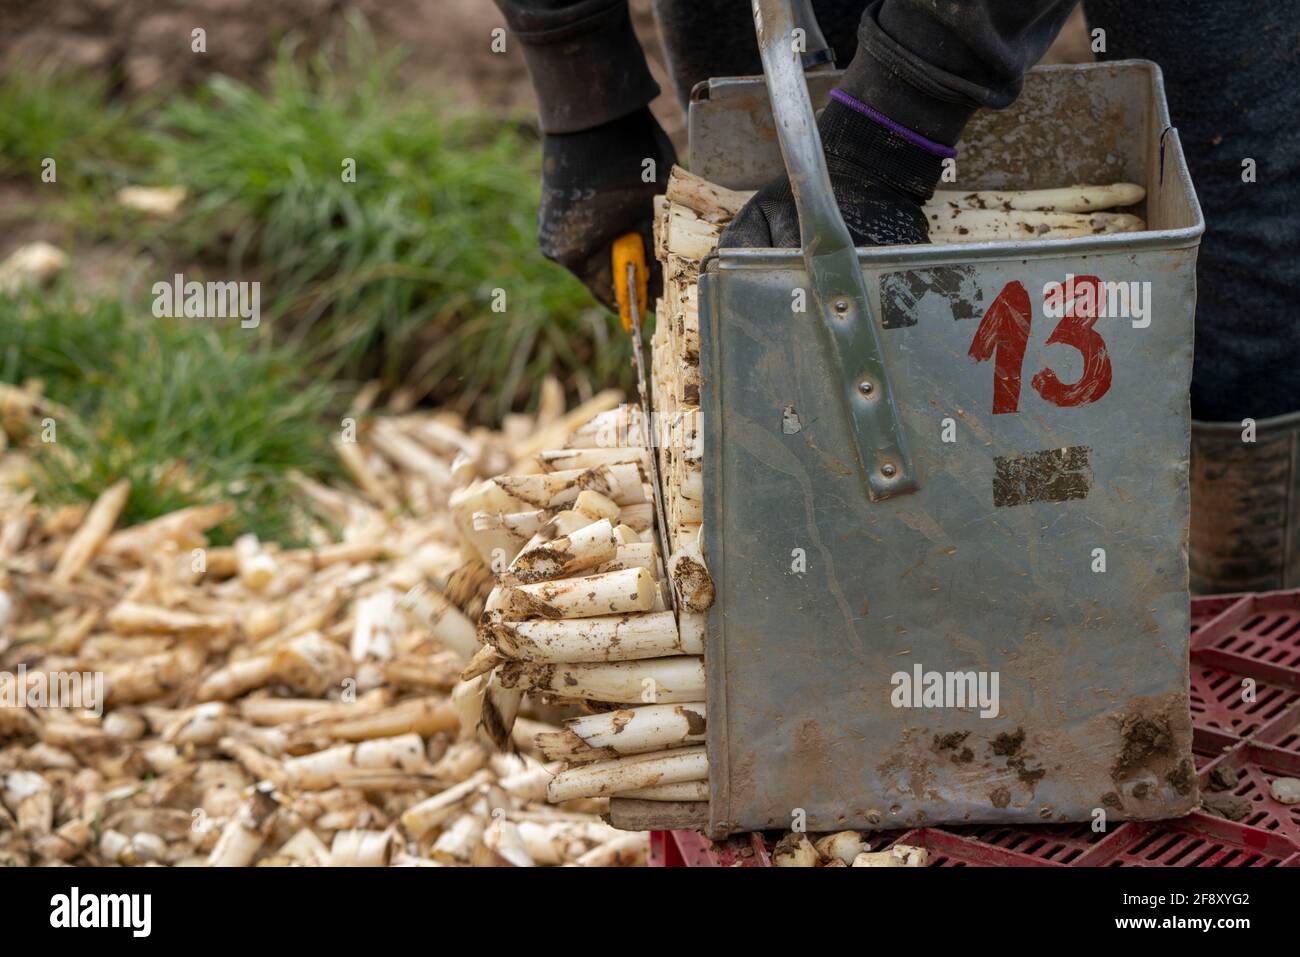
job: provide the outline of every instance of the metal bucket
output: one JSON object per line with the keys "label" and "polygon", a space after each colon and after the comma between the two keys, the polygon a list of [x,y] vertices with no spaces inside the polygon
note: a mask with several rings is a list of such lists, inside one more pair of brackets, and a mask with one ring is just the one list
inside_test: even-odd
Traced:
{"label": "metal bucket", "polygon": [[[1032,188],[1125,180],[1145,184],[1147,231],[1082,239],[853,249],[831,194],[804,77],[791,51],[788,4],[759,0],[764,78],[717,79],[698,90],[690,114],[692,171],[732,187],[754,187],[786,166],[799,204],[803,250],[724,249],[704,263],[700,283],[705,461],[705,548],[717,589],[707,642],[710,834],[780,827],[884,829],[931,823],[1159,818],[1184,814],[1197,803],[1188,708],[1188,448],[1196,253],[1203,222],[1154,64],[1142,61],[1035,69],[1014,108],[976,114],[963,141],[955,189]],[[1144,318],[1048,317],[1044,287],[1072,276],[1139,285],[1148,295]],[[820,102],[836,75],[807,76]],[[808,311],[791,311],[804,292]]]}

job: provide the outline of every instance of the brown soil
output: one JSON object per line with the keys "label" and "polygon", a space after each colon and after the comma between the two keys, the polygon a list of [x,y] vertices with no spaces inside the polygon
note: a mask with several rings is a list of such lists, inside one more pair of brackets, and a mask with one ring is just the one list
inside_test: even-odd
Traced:
{"label": "brown soil", "polygon": [[1023,728],[1017,728],[1015,732],[1010,733],[1004,732],[997,735],[994,739],[991,746],[994,754],[1001,756],[1014,756],[1023,745],[1026,736]]}
{"label": "brown soil", "polygon": [[1170,730],[1168,716],[1161,714],[1153,715],[1131,714],[1122,718],[1121,729],[1123,747],[1112,768],[1112,778],[1118,780],[1129,776],[1135,771],[1145,768],[1155,758],[1171,754],[1174,747],[1174,740]]}

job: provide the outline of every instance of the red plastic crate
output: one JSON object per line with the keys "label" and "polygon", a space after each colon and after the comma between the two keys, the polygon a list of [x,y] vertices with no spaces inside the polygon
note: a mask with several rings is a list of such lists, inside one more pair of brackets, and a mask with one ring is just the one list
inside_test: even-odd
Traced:
{"label": "red plastic crate", "polygon": [[[1300,589],[1291,591],[1193,598],[1191,620],[1191,708],[1198,779],[1203,789],[1217,768],[1229,767],[1239,775],[1232,793],[1253,803],[1253,810],[1237,823],[1199,811],[1169,822],[1123,822],[1101,834],[1086,823],[1019,827],[996,825],[932,827],[869,836],[872,851],[900,842],[929,849],[929,866],[1038,866],[1247,867],[1300,866],[1300,805],[1284,806],[1272,798],[1268,785],[1277,776],[1300,777]],[[660,866],[770,866],[770,838],[762,833],[738,835],[717,844],[695,831],[653,832],[651,863]],[[1243,700],[1241,692],[1249,680],[1254,700]]]}

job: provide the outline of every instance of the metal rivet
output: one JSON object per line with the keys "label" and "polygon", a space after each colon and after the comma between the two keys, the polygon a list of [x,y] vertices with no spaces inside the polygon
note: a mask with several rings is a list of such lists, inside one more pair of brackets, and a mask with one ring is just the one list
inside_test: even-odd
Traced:
{"label": "metal rivet", "polygon": [[897,470],[895,466],[891,464],[886,464],[881,467],[881,472],[886,478],[891,478],[896,474]]}
{"label": "metal rivet", "polygon": [[864,381],[859,383],[858,390],[864,396],[871,396],[874,391],[874,385],[869,381]]}
{"label": "metal rivet", "polygon": [[850,307],[850,302],[846,299],[838,299],[834,301],[833,307],[837,312],[842,313],[847,312]]}

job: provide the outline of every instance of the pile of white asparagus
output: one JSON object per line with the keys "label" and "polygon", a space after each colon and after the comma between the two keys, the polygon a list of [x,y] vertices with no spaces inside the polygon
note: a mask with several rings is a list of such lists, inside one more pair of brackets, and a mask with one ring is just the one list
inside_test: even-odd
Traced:
{"label": "pile of white asparagus", "polygon": [[[43,417],[62,413],[34,387],[0,386],[0,419],[10,447],[0,458],[0,865],[599,865],[644,863],[647,835],[616,830],[601,820],[607,801],[545,801],[553,769],[533,745],[535,734],[560,728],[523,715],[515,722],[511,753],[500,753],[475,738],[478,700],[458,676],[478,648],[475,623],[494,578],[478,561],[465,562],[446,501],[456,486],[505,467],[565,421],[559,383],[547,382],[539,416],[510,416],[501,433],[467,429],[455,415],[431,412],[366,417],[361,407],[340,433],[338,451],[361,491],[298,479],[302,497],[321,521],[307,532],[311,547],[286,549],[245,534],[223,548],[208,544],[209,532],[233,514],[230,505],[185,509],[133,527],[116,527],[131,488],[124,481],[111,486],[89,507],[42,508],[33,502],[26,451]],[[611,408],[621,397],[610,392],[591,407]]]}

